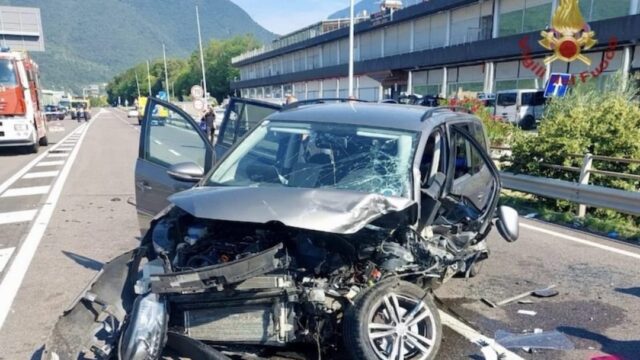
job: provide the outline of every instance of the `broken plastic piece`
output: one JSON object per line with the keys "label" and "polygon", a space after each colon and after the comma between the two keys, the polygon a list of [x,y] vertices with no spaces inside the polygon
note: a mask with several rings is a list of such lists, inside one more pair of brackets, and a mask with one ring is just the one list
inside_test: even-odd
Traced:
{"label": "broken plastic piece", "polygon": [[532,295],[536,297],[545,298],[557,296],[559,293],[557,290],[553,289],[556,286],[551,286],[547,288],[534,291]]}
{"label": "broken plastic piece", "polygon": [[529,310],[518,310],[518,314],[525,315],[534,316],[538,313],[537,312]]}
{"label": "broken plastic piece", "polygon": [[506,348],[522,348],[526,347],[534,349],[567,350],[574,350],[575,346],[566,335],[556,330],[547,332],[523,334],[515,334],[502,330],[498,330],[495,334],[495,340],[501,345]]}

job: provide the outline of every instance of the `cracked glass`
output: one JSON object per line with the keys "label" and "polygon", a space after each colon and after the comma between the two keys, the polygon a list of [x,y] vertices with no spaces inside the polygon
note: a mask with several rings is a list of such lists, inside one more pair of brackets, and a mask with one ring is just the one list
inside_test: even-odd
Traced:
{"label": "cracked glass", "polygon": [[401,131],[341,124],[266,121],[251,133],[221,162],[208,179],[208,186],[280,186],[306,188],[327,188],[379,194],[387,196],[410,197],[413,182],[412,175],[412,164],[416,149],[418,136],[415,132]]}

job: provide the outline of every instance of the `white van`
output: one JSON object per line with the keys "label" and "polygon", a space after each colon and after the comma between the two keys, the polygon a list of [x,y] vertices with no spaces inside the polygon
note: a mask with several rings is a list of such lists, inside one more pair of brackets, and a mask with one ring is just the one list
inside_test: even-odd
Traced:
{"label": "white van", "polygon": [[495,115],[509,122],[516,124],[524,129],[531,129],[535,128],[536,124],[541,118],[544,112],[545,104],[544,91],[535,89],[521,89],[517,90],[497,91],[495,105]]}

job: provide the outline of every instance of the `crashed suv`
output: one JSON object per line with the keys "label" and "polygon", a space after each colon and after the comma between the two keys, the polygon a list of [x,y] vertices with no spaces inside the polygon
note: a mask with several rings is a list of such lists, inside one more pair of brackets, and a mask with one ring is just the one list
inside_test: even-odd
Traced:
{"label": "crashed suv", "polygon": [[152,117],[158,105],[170,113],[166,127],[151,126],[144,120],[136,173],[137,204],[142,220],[164,206],[151,222],[138,248],[107,263],[96,279],[57,323],[45,347],[49,359],[157,359],[165,356],[196,359],[267,358],[435,359],[442,339],[441,323],[430,290],[458,274],[475,275],[478,262],[488,257],[486,238],[494,225],[508,242],[518,239],[517,216],[512,209],[497,206],[500,184],[499,175],[488,154],[483,124],[473,115],[448,109],[342,101],[327,103],[302,102],[282,109],[261,103],[234,99],[228,109],[215,147],[187,114],[162,100],[150,99],[145,113]]}

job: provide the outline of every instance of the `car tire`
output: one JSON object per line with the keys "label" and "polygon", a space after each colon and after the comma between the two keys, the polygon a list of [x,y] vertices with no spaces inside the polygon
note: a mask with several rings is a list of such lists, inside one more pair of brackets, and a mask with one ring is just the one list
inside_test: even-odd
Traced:
{"label": "car tire", "polygon": [[535,119],[533,116],[529,115],[527,115],[521,120],[520,124],[519,124],[522,129],[527,130],[531,130],[535,128]]}
{"label": "car tire", "polygon": [[[405,359],[420,359],[431,360],[435,359],[438,353],[442,338],[442,327],[439,315],[430,293],[413,284],[403,281],[393,280],[380,283],[359,295],[345,313],[343,324],[343,339],[346,350],[350,358],[361,360],[384,359],[389,358],[395,352],[405,351]],[[411,313],[420,304],[422,304],[412,318],[406,320],[401,318]]]}
{"label": "car tire", "polygon": [[48,141],[48,137],[47,136],[43,136],[45,137],[40,138],[38,143],[39,143],[40,146],[47,146],[49,145]]}

